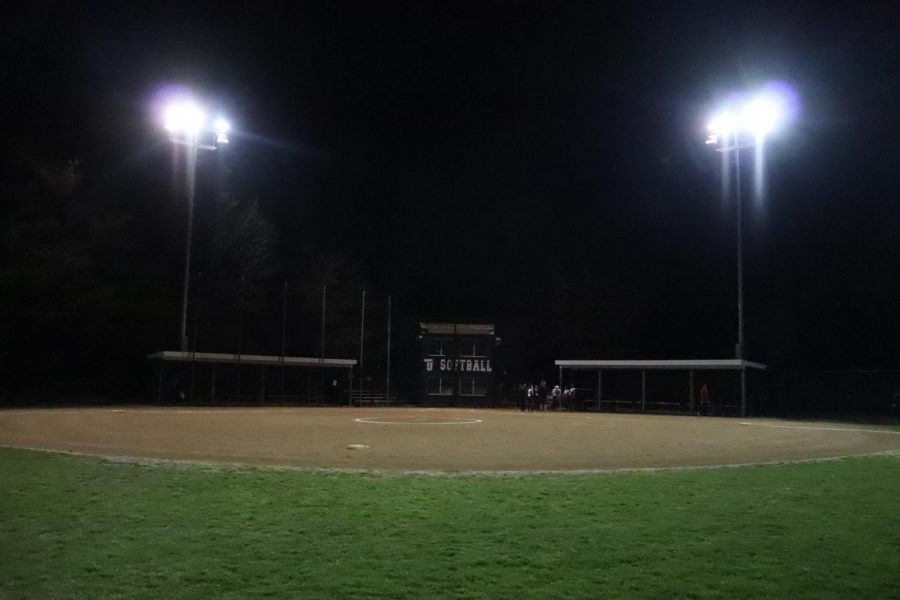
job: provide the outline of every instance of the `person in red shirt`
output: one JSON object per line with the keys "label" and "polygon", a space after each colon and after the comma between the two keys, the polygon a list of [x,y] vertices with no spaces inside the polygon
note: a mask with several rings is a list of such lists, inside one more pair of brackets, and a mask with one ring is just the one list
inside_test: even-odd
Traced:
{"label": "person in red shirt", "polygon": [[710,398],[708,386],[704,383],[701,387],[699,394],[699,400],[700,398],[698,413],[700,415],[708,415],[710,412]]}

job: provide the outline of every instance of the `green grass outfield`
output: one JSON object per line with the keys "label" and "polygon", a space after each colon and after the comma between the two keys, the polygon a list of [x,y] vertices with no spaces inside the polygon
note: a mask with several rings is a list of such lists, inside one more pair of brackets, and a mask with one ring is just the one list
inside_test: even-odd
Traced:
{"label": "green grass outfield", "polygon": [[142,464],[40,452],[0,449],[0,598],[547,598],[900,599],[900,455],[887,455],[785,465],[713,469],[561,475],[445,475],[371,474],[221,467],[170,463]]}

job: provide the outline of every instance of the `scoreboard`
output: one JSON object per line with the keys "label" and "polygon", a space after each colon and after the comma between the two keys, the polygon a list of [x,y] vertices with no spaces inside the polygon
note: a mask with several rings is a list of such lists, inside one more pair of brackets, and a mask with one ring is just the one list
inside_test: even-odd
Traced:
{"label": "scoreboard", "polygon": [[494,324],[452,323],[420,322],[422,361],[422,398],[424,403],[431,405],[481,406],[493,403],[495,390],[494,373],[494,354],[497,341]]}

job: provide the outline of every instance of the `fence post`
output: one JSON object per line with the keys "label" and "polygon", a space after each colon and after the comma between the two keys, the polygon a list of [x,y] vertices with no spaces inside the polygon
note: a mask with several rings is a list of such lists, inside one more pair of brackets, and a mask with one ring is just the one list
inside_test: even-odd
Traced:
{"label": "fence post", "polygon": [[689,373],[689,410],[692,415],[694,414],[694,373],[692,369]]}
{"label": "fence post", "polygon": [[321,403],[321,398],[324,394],[324,368],[325,346],[325,342],[326,306],[326,298],[327,286],[323,286],[322,299],[322,312],[321,335],[321,345],[319,369],[320,375],[320,386],[319,390],[320,396],[320,401]]}
{"label": "fence post", "polygon": [[389,294],[388,299],[388,311],[387,334],[386,380],[386,389],[385,400],[390,404],[390,385],[391,363],[391,317],[392,313],[391,304],[392,297]]}
{"label": "fence post", "polygon": [[364,355],[364,337],[365,315],[365,307],[366,291],[362,289],[361,310],[360,343],[359,372],[359,384],[358,388],[360,399],[360,404],[362,404],[363,387],[364,383],[363,381],[364,377],[363,363]]}
{"label": "fence post", "polygon": [[642,380],[641,403],[641,408],[642,412],[645,412],[646,406],[646,371],[642,371]]}
{"label": "fence post", "polygon": [[261,405],[265,403],[265,395],[266,369],[265,365],[260,365],[261,372],[260,379],[260,403]]}

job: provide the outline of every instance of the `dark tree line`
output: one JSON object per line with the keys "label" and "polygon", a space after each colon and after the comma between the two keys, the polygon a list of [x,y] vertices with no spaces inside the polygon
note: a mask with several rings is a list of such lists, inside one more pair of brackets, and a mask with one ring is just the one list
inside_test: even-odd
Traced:
{"label": "dark tree line", "polygon": [[[91,186],[78,161],[55,161],[20,155],[4,163],[2,191],[2,269],[0,283],[5,301],[1,333],[2,395],[7,402],[45,396],[71,397],[137,393],[141,389],[144,355],[164,345],[177,307],[172,294],[180,280],[180,263],[169,261],[170,240],[156,238],[168,230],[139,217],[134,196],[109,187]],[[207,257],[209,293],[223,299],[215,305],[220,312],[242,294],[250,311],[260,302],[252,290],[274,273],[274,227],[260,212],[256,202],[243,202],[225,193],[214,220],[207,225],[212,245]]]}
{"label": "dark tree line", "polygon": [[[162,200],[150,192],[125,193],[120,186],[92,186],[79,161],[53,161],[22,155],[3,164],[3,187],[0,285],[5,302],[0,329],[0,359],[2,396],[5,403],[46,398],[78,400],[141,396],[146,382],[146,354],[177,347],[176,321],[180,307],[184,252],[184,206]],[[385,363],[384,305],[387,298],[363,277],[359,263],[350,255],[307,243],[300,255],[282,257],[277,228],[262,211],[258,200],[248,200],[225,188],[196,207],[188,329],[192,350],[279,354],[284,344],[287,355],[318,356],[321,351],[322,287],[326,287],[326,354],[333,356],[358,358],[361,290],[368,289],[367,353],[375,369]]]}
{"label": "dark tree line", "polygon": [[45,162],[29,157],[20,156],[5,165],[3,181],[2,252],[4,259],[1,284],[8,305],[3,312],[2,345],[5,392],[15,395],[22,391],[22,384],[33,387],[76,385],[84,376],[80,371],[91,356],[121,351],[118,342],[122,342],[117,325],[121,316],[130,313],[139,318],[145,308],[129,293],[134,275],[126,266],[128,257],[137,250],[128,233],[133,225],[127,212],[110,199],[92,194],[83,183],[78,161]]}

